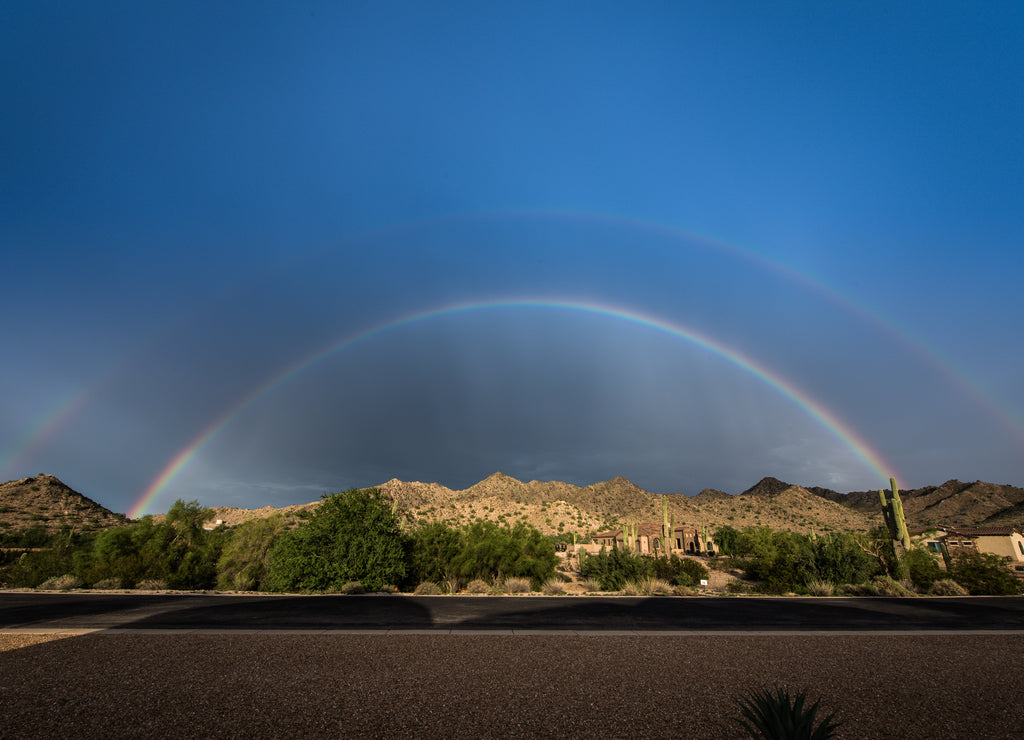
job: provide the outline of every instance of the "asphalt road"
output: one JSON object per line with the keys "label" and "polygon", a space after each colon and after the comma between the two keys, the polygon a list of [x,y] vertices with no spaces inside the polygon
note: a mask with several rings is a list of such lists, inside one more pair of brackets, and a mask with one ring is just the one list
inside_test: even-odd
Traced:
{"label": "asphalt road", "polygon": [[400,595],[328,596],[270,596],[207,594],[67,594],[0,591],[0,630],[90,630],[97,629],[166,630],[290,630],[561,631],[700,632],[987,631],[1024,631],[1024,597],[916,598],[725,598],[529,597],[423,597]]}

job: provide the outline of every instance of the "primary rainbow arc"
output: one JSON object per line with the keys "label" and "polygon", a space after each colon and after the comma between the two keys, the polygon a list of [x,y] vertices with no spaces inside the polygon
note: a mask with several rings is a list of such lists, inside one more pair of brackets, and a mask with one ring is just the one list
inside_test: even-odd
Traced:
{"label": "primary rainbow arc", "polygon": [[130,518],[136,518],[143,513],[207,443],[239,414],[258,400],[321,360],[371,338],[409,325],[456,314],[487,310],[505,310],[529,308],[582,312],[643,326],[689,342],[715,354],[756,377],[795,403],[811,417],[827,429],[879,476],[879,480],[885,482],[891,476],[899,477],[890,463],[851,427],[809,394],[745,354],[684,325],[614,306],[574,301],[531,299],[516,299],[452,304],[419,312],[380,324],[332,342],[293,363],[242,397],[217,417],[175,455],[146,488],[127,513]]}

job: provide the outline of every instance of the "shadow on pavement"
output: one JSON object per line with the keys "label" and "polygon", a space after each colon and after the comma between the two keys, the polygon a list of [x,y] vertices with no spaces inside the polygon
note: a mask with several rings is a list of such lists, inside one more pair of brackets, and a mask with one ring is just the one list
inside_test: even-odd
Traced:
{"label": "shadow on pavement", "polygon": [[362,596],[326,595],[324,596],[200,597],[167,610],[122,624],[119,628],[148,629],[299,630],[351,629],[355,630],[430,629],[434,626],[430,611],[411,598],[390,595],[386,596],[367,595]]}
{"label": "shadow on pavement", "polygon": [[291,596],[200,594],[159,595],[35,594],[3,594],[0,600],[0,628],[223,630],[452,630],[667,631],[723,632],[736,631],[951,631],[1024,630],[1024,597],[907,598],[603,597],[545,596],[511,597],[481,596],[424,597],[398,594]]}

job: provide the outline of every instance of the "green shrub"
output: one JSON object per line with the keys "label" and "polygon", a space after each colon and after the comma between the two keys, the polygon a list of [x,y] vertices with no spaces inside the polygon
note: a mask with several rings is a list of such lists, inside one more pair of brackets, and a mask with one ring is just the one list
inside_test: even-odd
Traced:
{"label": "green shrub", "polygon": [[455,575],[454,562],[462,547],[462,536],[459,531],[439,522],[428,522],[416,528],[411,534],[408,559],[408,578],[413,584],[427,581],[438,583],[448,580]]}
{"label": "green shrub", "polygon": [[1014,575],[999,556],[987,553],[963,552],[953,558],[949,571],[949,576],[966,589],[972,595],[1011,595],[1024,592],[1024,583]]}
{"label": "green shrub", "polygon": [[761,582],[760,590],[776,593],[803,591],[812,580],[834,583],[861,583],[880,571],[880,564],[865,549],[858,536],[842,533],[832,533],[818,538],[786,531],[774,531],[767,527],[745,527],[741,532],[729,527],[720,528],[716,534],[720,552],[742,560],[742,566],[748,577]]}
{"label": "green shrub", "polygon": [[123,584],[120,578],[113,577],[115,578],[109,578],[103,579],[93,584],[93,589],[104,590],[119,589],[123,588]]}
{"label": "green shrub", "polygon": [[443,593],[440,587],[435,583],[431,581],[424,581],[416,586],[414,593],[416,595],[439,595]]}
{"label": "green shrub", "polygon": [[713,537],[714,542],[717,546],[719,554],[730,556],[738,555],[737,546],[740,533],[737,529],[727,525],[715,530]]}
{"label": "green shrub", "polygon": [[350,581],[342,585],[337,591],[338,593],[346,595],[360,595],[366,593],[366,589],[360,581]]}
{"label": "green shrub", "polygon": [[403,583],[406,574],[405,543],[391,504],[384,499],[378,489],[361,490],[351,489],[343,493],[325,495],[322,502],[307,523],[282,535],[270,549],[266,586],[275,591],[338,591],[349,583],[358,581],[369,591],[380,591],[386,584]]}
{"label": "green shrub", "polygon": [[533,586],[539,588],[542,583],[553,576],[558,559],[552,542],[533,527],[521,521],[512,525],[499,525],[490,521],[477,521],[466,527],[462,533],[461,548],[450,564],[454,574],[464,580],[484,579],[499,580],[505,577],[513,576],[529,578]]}
{"label": "green shrub", "polygon": [[217,564],[225,534],[221,532],[205,532],[201,526],[209,511],[192,502],[187,504],[179,500],[170,508],[167,521],[155,525],[150,516],[131,526],[111,528],[97,533],[89,551],[82,553],[76,564],[76,570],[86,582],[94,583],[111,578],[120,579],[126,586],[146,580],[166,581],[172,588],[191,589],[211,588],[216,584]]}
{"label": "green shrub", "polygon": [[673,555],[668,558],[654,558],[652,563],[651,576],[666,581],[671,585],[688,586],[699,584],[701,580],[707,579],[709,574],[708,570],[703,564],[692,558]]}
{"label": "green shrub", "polygon": [[283,515],[276,514],[269,517],[252,519],[243,523],[230,532],[221,552],[217,565],[217,587],[223,590],[254,591],[259,590],[266,581],[269,571],[269,553],[278,539],[287,531],[287,524]]}
{"label": "green shrub", "polygon": [[825,740],[831,737],[840,724],[834,721],[835,712],[817,723],[817,717],[820,701],[816,701],[813,705],[805,708],[806,692],[801,691],[791,696],[787,689],[779,688],[772,692],[762,688],[741,697],[737,700],[743,719],[736,720],[750,735],[768,740]]}
{"label": "green shrub", "polygon": [[643,578],[653,575],[653,558],[649,558],[614,547],[611,551],[603,551],[593,556],[587,557],[581,566],[581,572],[584,578],[595,579],[600,583],[600,588],[604,591],[615,591],[622,590],[625,584],[630,581],[635,582]]}
{"label": "green shrub", "polygon": [[945,576],[936,559],[926,549],[914,548],[905,553],[902,560],[908,576],[910,580],[918,591],[925,592],[929,590],[935,582]]}

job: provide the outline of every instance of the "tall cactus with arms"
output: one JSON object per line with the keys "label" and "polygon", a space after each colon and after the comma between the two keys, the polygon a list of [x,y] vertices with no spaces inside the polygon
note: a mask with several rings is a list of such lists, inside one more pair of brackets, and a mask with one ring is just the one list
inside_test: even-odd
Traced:
{"label": "tall cactus with arms", "polygon": [[897,578],[905,578],[907,570],[901,556],[910,549],[910,539],[906,524],[901,500],[895,478],[890,477],[891,491],[887,492],[881,489],[879,491],[883,517],[890,535],[895,563],[895,574]]}

